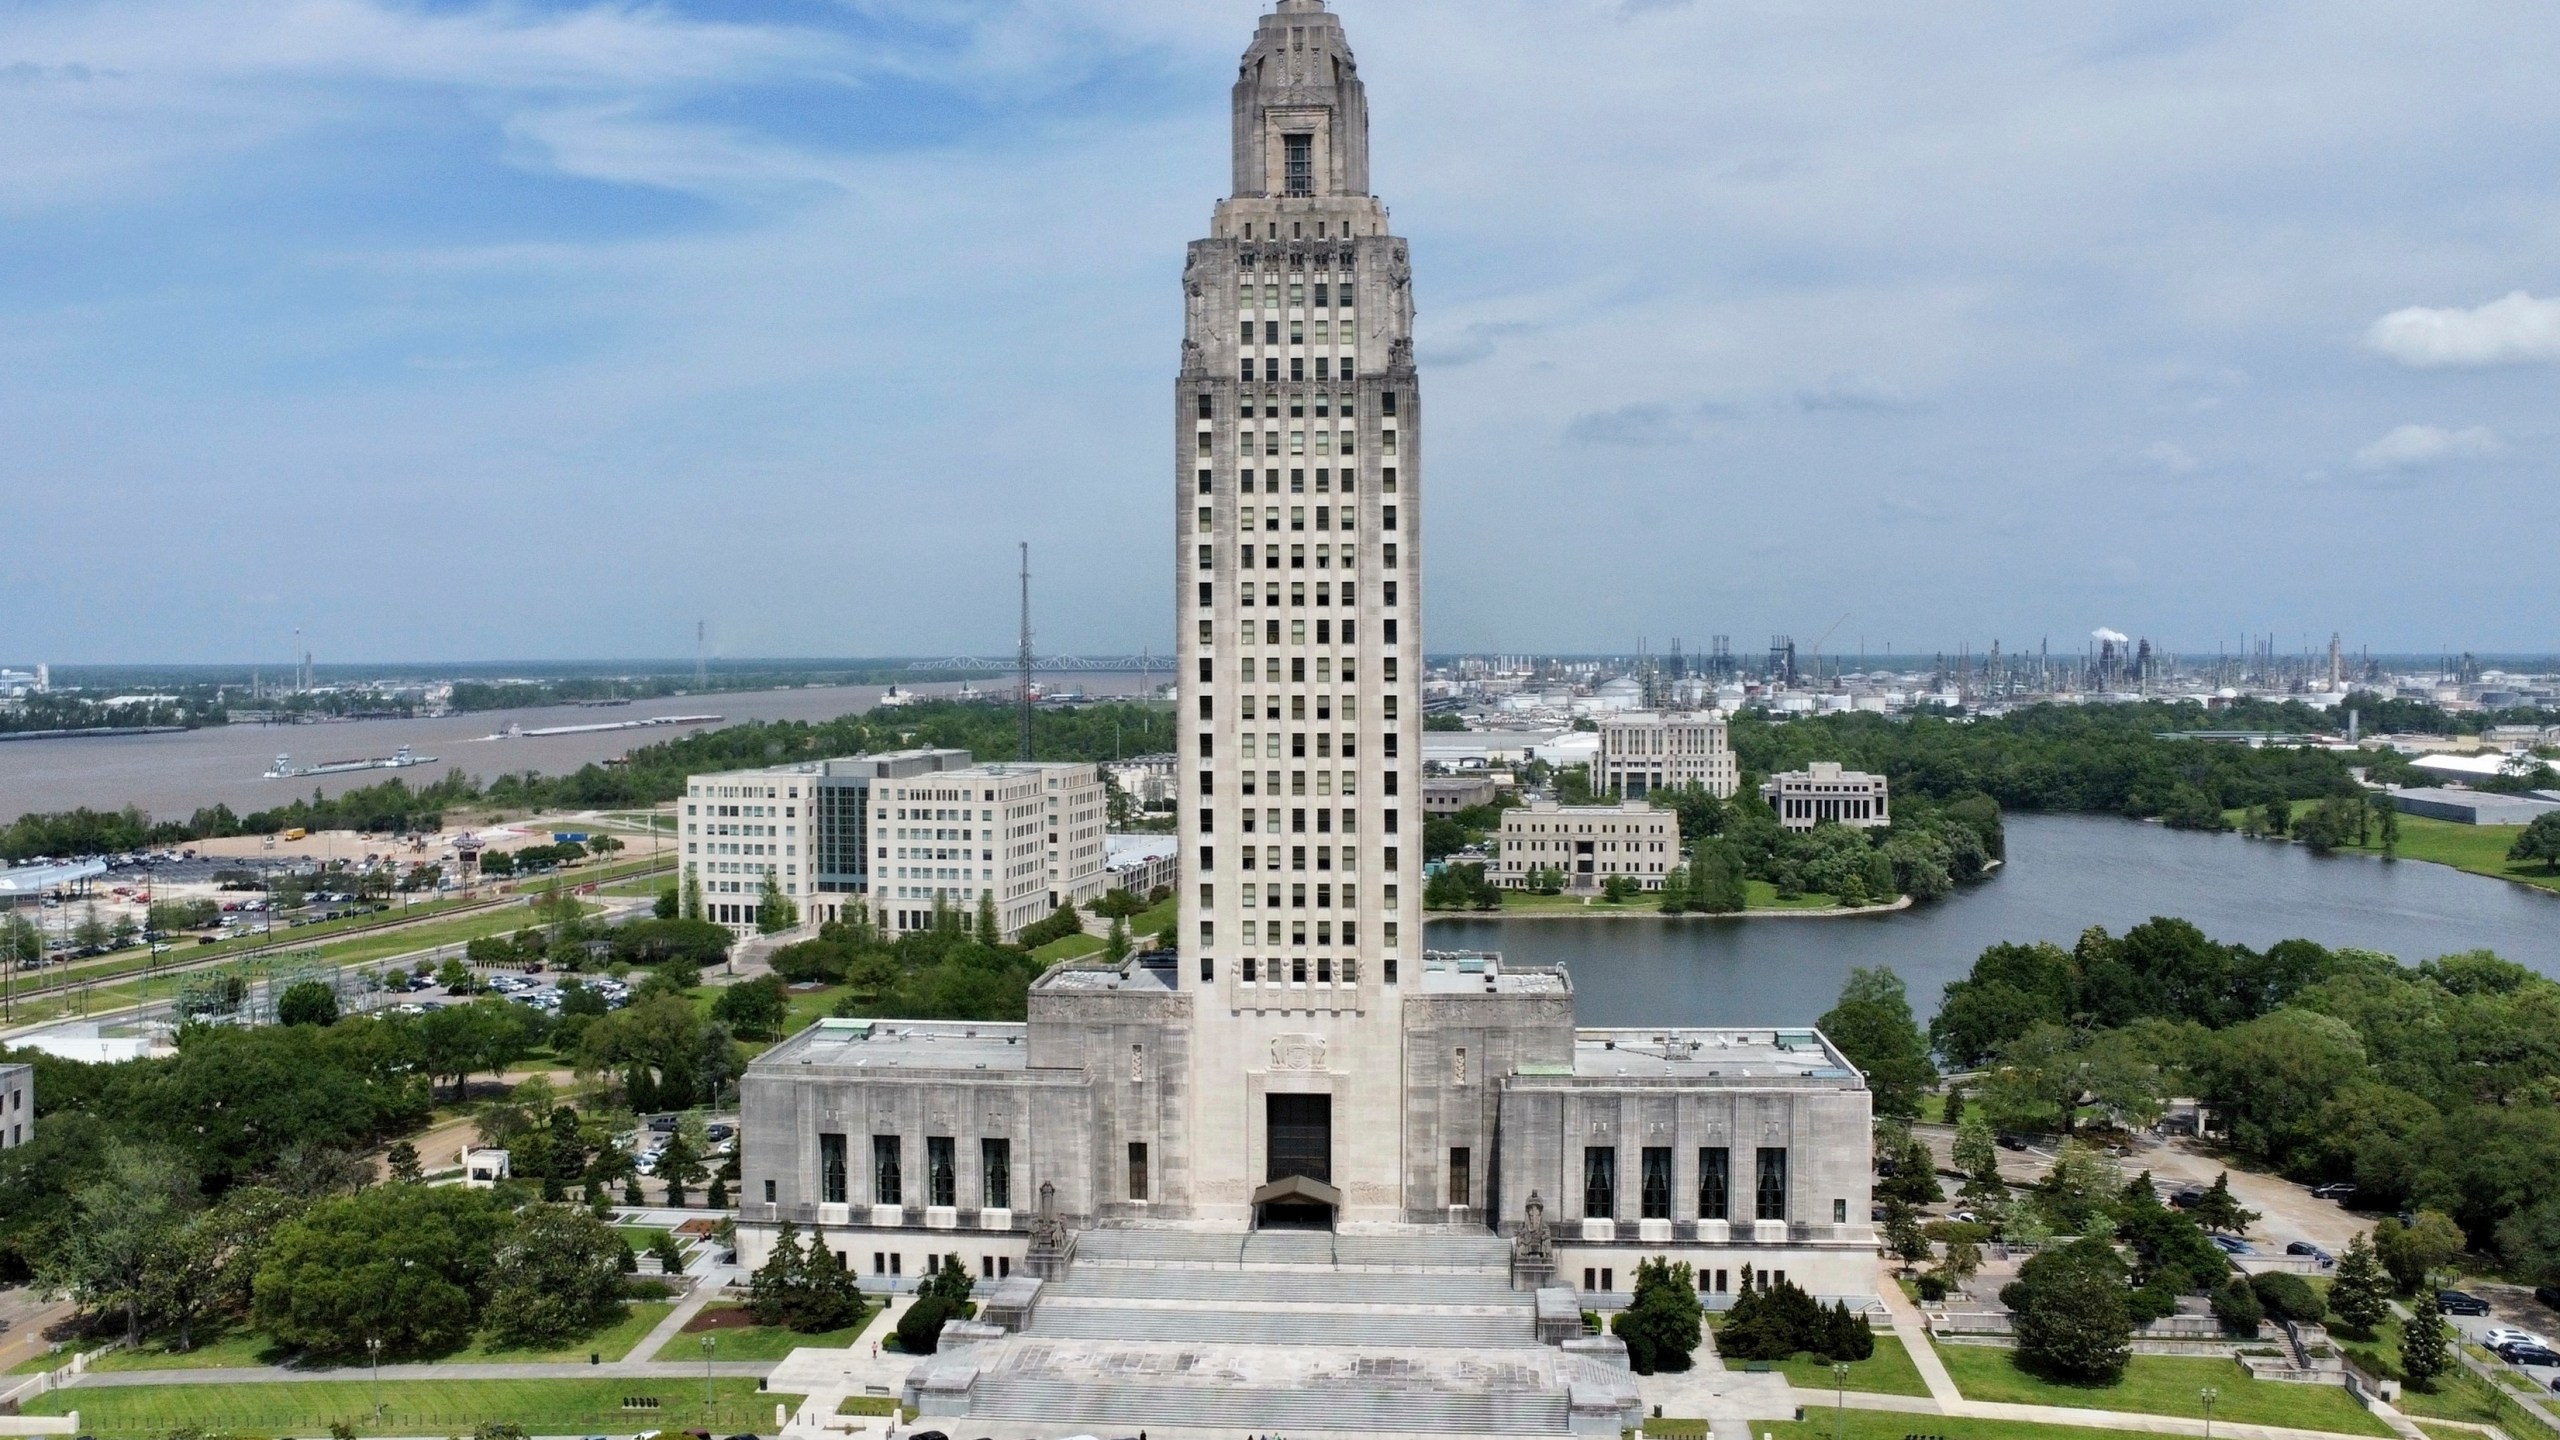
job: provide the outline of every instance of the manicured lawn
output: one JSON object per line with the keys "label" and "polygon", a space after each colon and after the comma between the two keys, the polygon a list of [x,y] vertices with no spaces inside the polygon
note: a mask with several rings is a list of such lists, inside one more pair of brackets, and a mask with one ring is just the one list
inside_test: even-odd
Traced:
{"label": "manicured lawn", "polygon": [[141,1370],[252,1367],[286,1364],[295,1357],[292,1351],[277,1347],[270,1337],[254,1331],[238,1330],[225,1333],[201,1335],[195,1349],[180,1352],[155,1344],[115,1349],[95,1359],[90,1367],[101,1372]]}
{"label": "manicured lawn", "polygon": [[[2507,879],[2551,890],[2560,890],[2560,875],[2549,871],[2541,862],[2508,861],[2505,853],[2523,831],[2519,826],[2473,826],[2421,816],[2403,815],[2399,821],[2398,856],[2402,859],[2442,864],[2489,877]],[[2340,852],[2379,856],[2382,849],[2378,834],[2369,830],[2365,846],[2341,845]],[[2316,806],[2316,801],[2297,801],[2293,809],[2297,817]],[[2243,812],[2234,811],[2227,814],[2236,826]]]}
{"label": "manicured lawn", "polygon": [[[156,1345],[113,1350],[91,1363],[99,1372],[175,1369],[240,1368],[288,1364],[297,1358],[295,1352],[279,1348],[265,1334],[240,1329],[209,1337],[191,1351],[175,1351]],[[633,1301],[625,1320],[570,1344],[545,1348],[473,1346],[440,1358],[455,1363],[585,1362],[592,1353],[607,1361],[621,1360],[674,1307],[671,1301]]]}
{"label": "manicured lawn", "polygon": [[[629,1433],[644,1429],[771,1432],[776,1403],[795,1410],[803,1397],[757,1392],[753,1378],[722,1378],[714,1383],[715,1405],[705,1410],[703,1382],[628,1377],[598,1380],[450,1381],[383,1381],[377,1390],[385,1411],[378,1422],[372,1410],[376,1389],[366,1380],[80,1388],[56,1391],[28,1402],[25,1413],[57,1415],[79,1410],[84,1431],[111,1439],[159,1437],[186,1427],[217,1433],[270,1435],[319,1433],[340,1422],[365,1435],[467,1435],[482,1421],[509,1421],[534,1434]],[[626,1399],[656,1398],[657,1409],[625,1409]]]}
{"label": "manicured lawn", "polygon": [[2110,1387],[2085,1387],[2053,1383],[2018,1369],[2008,1349],[1948,1344],[1937,1351],[1966,1397],[1986,1401],[2063,1406],[2202,1418],[2199,1390],[2209,1386],[2220,1392],[2213,1411],[2217,1419],[2355,1434],[2390,1435],[2389,1429],[2355,1402],[2342,1387],[2299,1385],[2254,1381],[2232,1360],[2216,1357],[2132,1356],[2122,1381]]}
{"label": "manicured lawn", "polygon": [[[1898,1335],[1877,1334],[1875,1353],[1867,1360],[1850,1363],[1844,1387],[1849,1391],[1920,1396],[1929,1395],[1928,1387]],[[1808,1392],[1829,1392],[1836,1386],[1830,1365],[1801,1354],[1777,1365],[1793,1385]],[[1728,1368],[1739,1368],[1740,1362],[1729,1362]]]}
{"label": "manicured lawn", "polygon": [[[1907,1440],[1914,1435],[1932,1440],[2169,1440],[2161,1433],[2009,1421],[1952,1418],[1928,1414],[1847,1410],[1843,1418],[1829,1406],[1807,1404],[1805,1421],[1754,1420],[1751,1433],[1781,1440],[1832,1440],[1840,1431],[1840,1419],[1845,1418],[1846,1440]],[[1658,1430],[1654,1422],[1647,1423],[1645,1434],[1705,1436],[1705,1421],[1696,1421],[1696,1430]]]}
{"label": "manicured lawn", "polygon": [[[781,1360],[798,1348],[848,1349],[882,1311],[874,1309],[858,1324],[826,1332],[804,1333],[781,1327],[722,1325],[698,1330],[690,1328],[668,1341],[653,1358],[668,1362],[699,1361],[702,1357],[701,1340],[705,1334],[717,1337],[713,1358],[720,1361]],[[709,1306],[700,1314],[710,1316],[741,1313],[742,1306]]]}
{"label": "manicured lawn", "polygon": [[624,1359],[641,1340],[676,1307],[672,1301],[632,1301],[626,1319],[579,1341],[553,1348],[473,1348],[446,1358],[455,1363],[507,1363],[584,1362],[594,1353],[607,1363]]}
{"label": "manicured lawn", "polygon": [[1047,963],[1051,963],[1097,953],[1104,949],[1106,943],[1103,938],[1086,934],[1068,935],[1035,948],[1031,953],[1034,958]]}

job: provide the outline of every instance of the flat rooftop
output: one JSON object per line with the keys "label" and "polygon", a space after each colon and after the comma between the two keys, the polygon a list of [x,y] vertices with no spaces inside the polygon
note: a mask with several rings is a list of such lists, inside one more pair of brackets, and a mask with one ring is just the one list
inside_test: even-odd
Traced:
{"label": "flat rooftop", "polygon": [[1663,1078],[1755,1081],[1784,1080],[1828,1082],[1855,1089],[1863,1080],[1818,1032],[1809,1028],[1687,1028],[1679,1029],[1577,1029],[1572,1070],[1576,1078]]}
{"label": "flat rooftop", "polygon": [[1053,967],[1032,983],[1035,991],[1084,992],[1172,993],[1179,989],[1178,957],[1172,952],[1147,952],[1113,965],[1107,962],[1070,962]]}
{"label": "flat rooftop", "polygon": [[1425,995],[1475,994],[1571,996],[1570,976],[1560,967],[1506,967],[1497,952],[1454,952],[1430,951],[1423,955],[1420,968],[1418,993]]}
{"label": "flat rooftop", "polygon": [[934,1071],[1027,1070],[1026,1026],[1022,1023],[826,1018],[754,1060],[749,1069],[764,1071],[808,1067],[847,1073],[887,1070]]}

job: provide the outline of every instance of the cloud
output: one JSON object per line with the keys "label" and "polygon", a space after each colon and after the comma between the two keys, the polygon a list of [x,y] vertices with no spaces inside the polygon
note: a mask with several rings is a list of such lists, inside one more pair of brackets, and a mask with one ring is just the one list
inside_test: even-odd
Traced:
{"label": "cloud", "polygon": [[2412,307],[2390,313],[2373,323],[2365,337],[2367,347],[2414,368],[2480,367],[2560,361],[2560,298],[2544,300],[2518,289],[2502,298],[2471,309]]}
{"label": "cloud", "polygon": [[1602,411],[1587,412],[1577,416],[1566,426],[1566,438],[1577,443],[1647,448],[1685,444],[1695,433],[1687,415],[1661,403],[1637,403]]}
{"label": "cloud", "polygon": [[2454,430],[2432,425],[2403,424],[2357,451],[2353,461],[2357,469],[2369,472],[2418,469],[2454,461],[2486,459],[2502,452],[2496,436],[2487,427],[2475,426]]}
{"label": "cloud", "polygon": [[1451,368],[1473,364],[1491,357],[1502,340],[1539,333],[1544,327],[1526,322],[1477,322],[1466,327],[1454,337],[1444,341],[1423,343],[1417,346],[1417,360],[1424,365]]}
{"label": "cloud", "polygon": [[2164,473],[2173,475],[2190,473],[2198,467],[2198,462],[2192,454],[2176,444],[2164,440],[2152,443],[2141,452],[2145,462]]}
{"label": "cloud", "polygon": [[1899,388],[1872,376],[1844,374],[1834,376],[1819,386],[1799,390],[1792,399],[1796,407],[1807,412],[1841,412],[1882,413],[1912,408],[1910,400]]}

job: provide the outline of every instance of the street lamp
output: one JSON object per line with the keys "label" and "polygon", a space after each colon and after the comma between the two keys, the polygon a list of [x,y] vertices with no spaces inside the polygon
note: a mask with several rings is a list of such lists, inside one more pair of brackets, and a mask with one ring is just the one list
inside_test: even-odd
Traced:
{"label": "street lamp", "polygon": [[2199,1395],[2204,1410],[2205,1434],[2206,1440],[2210,1440],[2211,1432],[2213,1406],[2218,1398],[2219,1393],[2217,1388],[2208,1386],[2201,1389]]}
{"label": "street lamp", "polygon": [[705,1389],[706,1425],[708,1424],[714,1403],[714,1380],[712,1368],[716,1337],[706,1332],[700,1339],[705,1361]]}
{"label": "street lamp", "polygon": [[378,1338],[368,1337],[365,1343],[371,1363],[371,1387],[372,1407],[375,1424],[379,1426],[382,1415],[382,1407],[379,1398],[379,1359],[382,1343]]}
{"label": "street lamp", "polygon": [[1845,1440],[1845,1382],[1851,1367],[1844,1362],[1834,1362],[1831,1369],[1835,1379],[1835,1414],[1836,1424],[1835,1433],[1839,1440]]}

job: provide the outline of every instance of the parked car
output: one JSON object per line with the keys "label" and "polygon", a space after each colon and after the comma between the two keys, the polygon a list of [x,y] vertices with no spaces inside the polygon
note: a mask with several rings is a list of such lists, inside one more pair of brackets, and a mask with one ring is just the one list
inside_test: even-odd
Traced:
{"label": "parked car", "polygon": [[2521,1366],[2560,1366],[2560,1352],[2541,1345],[2513,1344],[2494,1348],[2494,1352],[2510,1364]]}
{"label": "parked car", "polygon": [[2546,1337],[2520,1328],[2500,1326],[2491,1328],[2481,1334],[2481,1343],[2494,1351],[2508,1345],[2527,1345],[2551,1349],[2551,1343]]}
{"label": "parked car", "polygon": [[2490,1313],[2490,1308],[2486,1301],[2476,1296],[2457,1290],[2438,1290],[2436,1296],[2440,1313],[2467,1316],[2485,1316]]}
{"label": "parked car", "polygon": [[2355,1184],[2347,1182],[2332,1182],[2312,1188],[2311,1194],[2316,1198],[2335,1201],[2343,1205],[2351,1201],[2358,1192],[2358,1188]]}
{"label": "parked car", "polygon": [[2548,1308],[2560,1309],[2560,1286],[2541,1286],[2535,1288],[2533,1293],[2536,1300]]}
{"label": "parked car", "polygon": [[2335,1259],[2329,1252],[2310,1242],[2301,1239],[2287,1244],[2285,1253],[2289,1255],[2313,1257],[2322,1268],[2328,1268],[2334,1265]]}
{"label": "parked car", "polygon": [[2190,1209],[2201,1203],[2204,1197],[2204,1191],[2198,1188],[2188,1187],[2173,1192],[2169,1198],[2169,1202],[2173,1207],[2181,1209]]}
{"label": "parked car", "polygon": [[649,1129],[656,1132],[671,1133],[678,1129],[679,1117],[674,1114],[651,1115],[647,1123]]}
{"label": "parked car", "polygon": [[2025,1151],[2029,1146],[2024,1137],[2010,1133],[2002,1132],[1995,1137],[1999,1147],[2015,1151]]}
{"label": "parked car", "polygon": [[2208,1237],[2213,1244],[2227,1254],[2234,1256],[2253,1255],[2257,1253],[2253,1245],[2246,1241],[2236,1237],[2216,1234]]}

